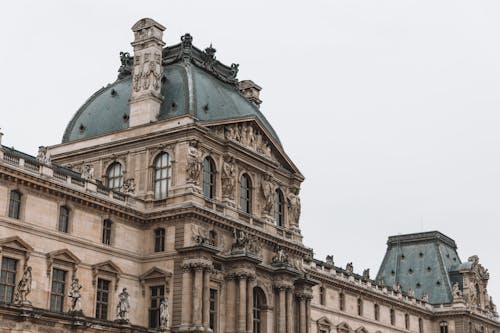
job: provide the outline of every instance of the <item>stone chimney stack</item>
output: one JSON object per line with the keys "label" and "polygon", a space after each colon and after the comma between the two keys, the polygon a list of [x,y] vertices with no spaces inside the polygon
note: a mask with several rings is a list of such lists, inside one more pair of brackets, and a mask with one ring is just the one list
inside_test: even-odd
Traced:
{"label": "stone chimney stack", "polygon": [[255,104],[258,108],[262,102],[259,98],[260,90],[261,92],[262,88],[250,80],[244,80],[239,82],[239,90],[241,94],[251,102]]}
{"label": "stone chimney stack", "polygon": [[134,40],[131,44],[134,50],[134,61],[132,75],[132,94],[130,100],[130,127],[149,123],[157,120],[163,98],[160,93],[162,74],[163,76],[162,55],[162,49],[165,44],[162,39],[165,27],[150,18],[143,18],[136,23],[132,28],[134,35]]}

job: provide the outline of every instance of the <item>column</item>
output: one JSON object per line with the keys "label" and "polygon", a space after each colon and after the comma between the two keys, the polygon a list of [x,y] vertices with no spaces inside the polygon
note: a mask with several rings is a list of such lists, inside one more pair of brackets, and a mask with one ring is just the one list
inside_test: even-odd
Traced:
{"label": "column", "polygon": [[227,281],[226,304],[226,309],[225,307],[226,315],[226,321],[225,326],[227,332],[235,332],[235,317],[236,315],[235,310],[236,306],[235,302],[236,292],[236,282],[234,276],[230,275],[226,277]]}
{"label": "column", "polygon": [[189,326],[191,322],[191,318],[192,314],[191,310],[192,308],[192,272],[190,266],[183,267],[182,286],[182,299],[181,322],[181,326]]}
{"label": "column", "polygon": [[286,330],[286,298],[285,300],[286,293],[286,289],[283,287],[279,287],[279,322],[278,320],[279,326],[279,333],[287,333]]}
{"label": "column", "polygon": [[312,296],[308,295],[307,299],[306,300],[306,331],[304,332],[309,333],[310,329],[311,310],[311,305],[310,307]]}
{"label": "column", "polygon": [[247,327],[247,332],[253,332],[253,306],[254,308],[253,300],[253,296],[254,278],[249,278],[247,282],[247,307],[246,305],[247,311],[246,310],[247,317],[246,321]]}
{"label": "column", "polygon": [[195,267],[195,277],[193,295],[194,293],[193,300],[193,324],[197,326],[202,326],[202,302],[203,280],[203,267]]}
{"label": "column", "polygon": [[306,322],[306,301],[304,297],[302,295],[299,299],[299,303],[300,323],[300,332],[298,333],[307,333],[306,328],[307,327]]}
{"label": "column", "polygon": [[204,270],[203,274],[203,315],[202,322],[203,320],[203,325],[207,330],[209,327],[210,305],[210,287],[209,283],[210,279],[210,269],[208,268]]}
{"label": "column", "polygon": [[290,288],[287,292],[286,296],[287,300],[287,333],[293,333],[294,331],[294,323],[293,294],[293,290]]}
{"label": "column", "polygon": [[238,328],[239,332],[245,332],[246,328],[246,301],[247,285],[247,281],[246,276],[241,275],[239,278],[239,309]]}

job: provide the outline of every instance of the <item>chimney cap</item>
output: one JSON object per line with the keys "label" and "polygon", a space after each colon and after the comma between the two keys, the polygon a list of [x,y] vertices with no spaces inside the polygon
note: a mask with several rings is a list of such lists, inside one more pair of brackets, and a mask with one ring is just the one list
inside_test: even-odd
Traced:
{"label": "chimney cap", "polygon": [[138,21],[132,26],[132,31],[137,32],[137,31],[151,27],[155,27],[162,31],[164,31],[166,28],[162,25],[154,20],[150,18],[143,18]]}

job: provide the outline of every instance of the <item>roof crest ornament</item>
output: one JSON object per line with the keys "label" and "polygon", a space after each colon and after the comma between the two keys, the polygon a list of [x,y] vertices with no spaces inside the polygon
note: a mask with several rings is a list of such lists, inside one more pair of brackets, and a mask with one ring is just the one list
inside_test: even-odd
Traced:
{"label": "roof crest ornament", "polygon": [[182,58],[184,62],[190,62],[192,57],[192,45],[193,37],[188,33],[187,33],[182,36],[181,37],[181,47],[180,58]]}
{"label": "roof crest ornament", "polygon": [[132,73],[133,57],[130,56],[129,52],[120,52],[120,56],[121,66],[119,67],[118,74],[118,78],[116,79],[120,80],[131,75]]}

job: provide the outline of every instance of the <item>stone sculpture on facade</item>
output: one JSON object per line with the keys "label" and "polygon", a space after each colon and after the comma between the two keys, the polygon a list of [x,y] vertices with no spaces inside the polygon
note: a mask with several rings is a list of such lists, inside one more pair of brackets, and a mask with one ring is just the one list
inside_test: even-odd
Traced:
{"label": "stone sculpture on facade", "polygon": [[351,262],[347,263],[346,267],[346,271],[351,274],[353,273],[353,264],[354,263]]}
{"label": "stone sculpture on facade", "polygon": [[165,331],[167,330],[169,326],[168,307],[168,301],[167,299],[163,299],[160,304],[160,329],[161,331]]}
{"label": "stone sculpture on facade", "polygon": [[123,288],[121,293],[119,295],[119,301],[117,305],[117,320],[123,322],[128,322],[129,320],[128,318],[130,309],[129,296],[128,291],[127,293],[127,288]]}
{"label": "stone sculpture on facade", "polygon": [[39,146],[37,157],[38,162],[50,166],[51,164],[51,157],[47,147],[43,146]]}
{"label": "stone sculpture on facade", "polygon": [[162,73],[161,68],[161,56],[157,51],[153,54],[148,52],[143,55],[143,60],[141,64],[141,56],[135,56],[134,59],[135,66],[134,69],[134,74],[133,87],[136,92],[143,90],[149,90],[151,86],[153,91],[159,91],[160,85],[160,81]]}
{"label": "stone sculpture on facade", "polygon": [[458,299],[462,299],[463,298],[463,294],[457,282],[453,283],[453,288],[452,286],[453,292],[452,290],[453,295],[453,299],[454,301]]}
{"label": "stone sculpture on facade", "polygon": [[363,279],[368,280],[370,279],[370,269],[367,269],[363,270]]}
{"label": "stone sculpture on facade", "polygon": [[411,298],[414,298],[415,297],[415,293],[413,289],[413,288],[410,287],[407,292],[407,296]]}
{"label": "stone sculpture on facade", "polygon": [[130,179],[126,179],[123,183],[122,188],[123,193],[130,194],[134,194],[135,192],[136,185],[135,184],[135,179],[133,178],[128,178]]}
{"label": "stone sculpture on facade", "polygon": [[133,62],[133,59],[128,52],[120,52],[120,57],[121,65],[118,71],[119,72],[118,77],[119,80],[131,75]]}
{"label": "stone sculpture on facade", "polygon": [[299,190],[300,189],[296,188],[291,190],[287,197],[288,201],[289,220],[292,227],[298,227],[301,211],[301,206],[300,199],[298,195],[299,194]]}
{"label": "stone sculpture on facade", "polygon": [[276,254],[272,259],[272,264],[275,265],[284,265],[289,264],[289,260],[288,255],[284,250],[282,247],[278,247],[276,253]]}
{"label": "stone sculpture on facade", "polygon": [[82,169],[81,176],[82,179],[86,180],[91,181],[95,179],[95,174],[94,167],[90,164],[85,164]]}
{"label": "stone sculpture on facade", "polygon": [[392,288],[395,293],[400,293],[402,292],[402,288],[400,283],[397,281],[395,281]]}
{"label": "stone sculpture on facade", "polygon": [[256,256],[260,256],[262,246],[260,242],[256,236],[248,234],[247,232],[240,230],[234,229],[233,233],[235,241],[232,246],[231,253],[234,254],[250,254]]}
{"label": "stone sculpture on facade", "polygon": [[232,156],[225,156],[222,169],[222,193],[223,197],[230,200],[234,200],[234,194],[235,182],[236,182],[235,178],[236,172],[235,168],[234,159]]}
{"label": "stone sculpture on facade", "polygon": [[214,128],[214,132],[219,136],[223,137],[231,141],[236,142],[247,148],[252,150],[268,158],[275,159],[273,155],[271,147],[269,142],[261,132],[249,123],[244,123],[242,124],[233,124]]}
{"label": "stone sculpture on facade", "polygon": [[21,306],[31,306],[31,302],[27,298],[31,291],[32,285],[32,270],[31,266],[26,266],[24,270],[23,275],[21,279],[17,285],[14,296],[14,304]]}
{"label": "stone sculpture on facade", "polygon": [[215,240],[211,238],[210,231],[203,227],[196,224],[192,224],[191,227],[192,234],[192,238],[195,243],[199,245],[207,245],[214,246],[215,244]]}
{"label": "stone sculpture on facade", "polygon": [[198,149],[198,143],[194,140],[189,143],[187,159],[187,181],[193,183],[198,184],[200,173],[202,168],[201,163],[201,155]]}
{"label": "stone sculpture on facade", "polygon": [[421,297],[421,301],[427,303],[429,302],[429,294],[427,293],[423,293]]}
{"label": "stone sculpture on facade", "polygon": [[326,263],[329,265],[334,266],[334,259],[333,255],[327,255],[326,258]]}
{"label": "stone sculpture on facade", "polygon": [[82,286],[77,278],[73,278],[68,296],[69,296],[71,300],[70,303],[70,308],[69,312],[74,313],[81,313],[81,295],[80,291],[82,288]]}
{"label": "stone sculpture on facade", "polygon": [[272,176],[268,174],[265,174],[261,184],[261,188],[264,199],[263,211],[264,215],[271,215],[273,210],[274,198],[274,187],[272,181]]}

